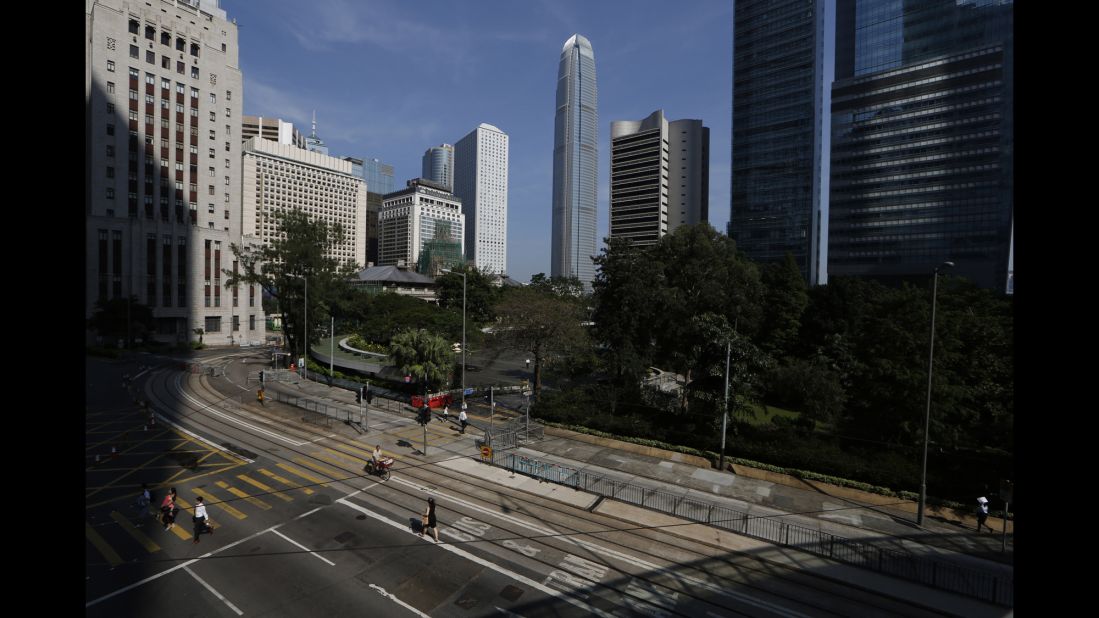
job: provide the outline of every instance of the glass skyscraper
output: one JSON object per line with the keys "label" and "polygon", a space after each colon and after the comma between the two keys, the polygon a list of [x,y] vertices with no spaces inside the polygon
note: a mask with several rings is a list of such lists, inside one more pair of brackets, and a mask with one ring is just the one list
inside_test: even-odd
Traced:
{"label": "glass skyscraper", "polygon": [[728,232],[742,252],[756,262],[778,262],[791,253],[808,284],[818,283],[820,260],[820,215],[822,208],[822,136],[824,112],[824,7],[819,0],[736,0],[734,9],[731,204]]}
{"label": "glass skyscraper", "polygon": [[580,34],[574,34],[564,45],[561,53],[557,83],[554,146],[554,169],[552,217],[551,276],[575,276],[582,282],[586,291],[590,291],[595,274],[593,258],[596,253],[596,229],[598,136],[597,93],[594,55],[590,42]]}
{"label": "glass skyscraper", "polygon": [[965,276],[983,287],[1007,290],[1010,269],[1013,204],[1013,8],[1011,0],[840,0],[837,5],[836,74],[832,92],[832,151],[828,275],[867,276],[891,283],[907,280],[926,282],[935,267],[947,260],[955,262],[952,274]]}
{"label": "glass skyscraper", "polygon": [[427,149],[422,158],[422,170],[421,177],[443,185],[451,192],[454,188],[454,147],[449,144],[443,144]]}

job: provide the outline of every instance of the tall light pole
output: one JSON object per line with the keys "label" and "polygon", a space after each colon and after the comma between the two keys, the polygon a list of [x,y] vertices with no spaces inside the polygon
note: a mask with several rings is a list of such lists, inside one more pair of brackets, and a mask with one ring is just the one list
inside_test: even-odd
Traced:
{"label": "tall light pole", "polygon": [[731,341],[727,341],[727,351],[725,380],[724,405],[722,421],[721,450],[719,461],[719,470],[725,471],[724,461],[728,412],[729,371],[730,361]]}
{"label": "tall light pole", "polygon": [[461,377],[462,395],[462,403],[465,403],[466,382],[465,381],[466,357],[466,289],[467,275],[465,272],[457,273],[449,269],[441,269],[441,272],[448,273],[459,274],[463,280],[463,301],[462,316],[463,320],[462,335],[462,366]]}
{"label": "tall light pole", "polygon": [[928,384],[926,401],[925,422],[923,441],[923,457],[920,492],[917,515],[917,526],[922,526],[926,496],[927,463],[929,439],[929,427],[931,403],[931,394],[933,363],[933,356],[935,332],[935,320],[937,293],[937,279],[940,269],[954,267],[954,262],[946,261],[934,269],[933,278],[933,297],[929,349]]}

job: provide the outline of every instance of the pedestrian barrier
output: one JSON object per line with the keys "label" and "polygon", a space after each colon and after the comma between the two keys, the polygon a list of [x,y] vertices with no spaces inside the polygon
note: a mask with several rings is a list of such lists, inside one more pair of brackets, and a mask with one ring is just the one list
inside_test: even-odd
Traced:
{"label": "pedestrian barrier", "polygon": [[505,450],[518,447],[522,442],[543,440],[544,436],[544,427],[541,423],[520,417],[508,421],[498,428],[485,428],[484,433],[484,443],[490,445],[496,449]]}
{"label": "pedestrian barrier", "polygon": [[986,571],[904,551],[882,547],[762,516],[750,516],[744,512],[677,494],[613,479],[550,462],[545,462],[510,452],[501,452],[502,446],[516,432],[508,431],[494,435],[491,464],[547,482],[552,482],[719,528],[735,533],[786,546],[848,564],[1009,607],[1014,607],[1013,576]]}

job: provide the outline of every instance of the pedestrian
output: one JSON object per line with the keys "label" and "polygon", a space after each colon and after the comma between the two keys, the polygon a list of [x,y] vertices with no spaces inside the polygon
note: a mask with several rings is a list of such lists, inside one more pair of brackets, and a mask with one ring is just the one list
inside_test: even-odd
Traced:
{"label": "pedestrian", "polygon": [[440,542],[438,537],[437,524],[435,509],[435,500],[430,496],[427,501],[428,505],[423,514],[422,519],[423,525],[420,534],[422,538],[424,531],[429,531],[436,543]]}
{"label": "pedestrian", "polygon": [[444,404],[444,406],[442,416],[442,421],[445,422],[449,421],[449,404]]}
{"label": "pedestrian", "polygon": [[207,525],[207,515],[206,508],[203,502],[203,498],[200,496],[196,498],[195,513],[193,517],[194,529],[194,536],[193,545],[200,542],[199,537],[201,533],[205,532],[212,535],[213,531],[212,527]]}
{"label": "pedestrian", "polygon": [[463,401],[462,408],[460,411],[458,419],[461,426],[461,433],[464,434],[466,427],[468,423],[466,411],[466,405]]}
{"label": "pedestrian", "polygon": [[137,504],[142,516],[142,521],[139,525],[144,525],[144,520],[150,513],[149,507],[152,500],[152,497],[146,483],[142,483],[142,491],[137,500]]}
{"label": "pedestrian", "polygon": [[160,508],[162,515],[162,521],[165,530],[169,530],[173,528],[176,513],[178,509],[175,505],[174,500],[177,492],[173,486],[163,500]]}
{"label": "pedestrian", "polygon": [[985,523],[988,517],[988,500],[984,497],[979,497],[977,500],[978,504],[977,511],[977,533],[980,534],[982,526],[987,527],[990,533],[993,532],[990,526]]}

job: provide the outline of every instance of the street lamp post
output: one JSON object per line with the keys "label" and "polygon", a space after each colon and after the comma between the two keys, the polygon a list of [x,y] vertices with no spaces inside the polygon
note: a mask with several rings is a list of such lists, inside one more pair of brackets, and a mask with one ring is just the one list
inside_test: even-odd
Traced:
{"label": "street lamp post", "polygon": [[930,411],[931,407],[931,395],[933,364],[933,357],[935,330],[935,322],[937,291],[937,279],[940,269],[954,267],[954,262],[946,261],[934,269],[933,278],[933,298],[929,347],[928,382],[926,402],[925,423],[923,441],[923,455],[920,493],[917,514],[917,526],[922,526],[926,496],[927,461],[928,457]]}
{"label": "street lamp post", "polygon": [[466,360],[466,289],[467,275],[465,272],[457,273],[449,269],[441,269],[442,272],[447,273],[460,274],[463,280],[463,304],[462,315],[463,319],[462,336],[462,381],[461,385],[462,389],[462,403],[465,404],[466,380],[465,382]]}

